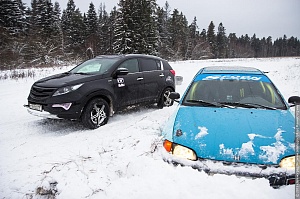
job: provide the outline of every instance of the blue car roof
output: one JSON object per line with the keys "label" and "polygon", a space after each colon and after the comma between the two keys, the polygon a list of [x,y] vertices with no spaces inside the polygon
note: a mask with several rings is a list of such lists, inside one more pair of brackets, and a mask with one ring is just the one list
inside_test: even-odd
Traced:
{"label": "blue car roof", "polygon": [[213,66],[211,67],[206,67],[201,69],[198,74],[263,74],[263,72],[255,68],[251,67],[232,66]]}

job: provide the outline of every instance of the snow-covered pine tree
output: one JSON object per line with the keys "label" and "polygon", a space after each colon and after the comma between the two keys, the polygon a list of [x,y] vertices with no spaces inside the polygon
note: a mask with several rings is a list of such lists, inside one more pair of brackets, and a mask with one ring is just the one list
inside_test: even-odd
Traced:
{"label": "snow-covered pine tree", "polygon": [[222,23],[220,23],[218,27],[217,38],[216,37],[217,53],[217,58],[224,58],[228,57],[227,54],[227,47],[228,41],[227,43],[227,38],[226,34],[225,29]]}
{"label": "snow-covered pine tree", "polygon": [[114,50],[115,36],[115,24],[117,23],[118,13],[117,9],[115,6],[111,12],[110,11],[109,17],[107,22],[108,26],[108,28],[107,37],[109,38],[108,43],[109,41],[109,45],[105,48],[107,48],[106,50],[107,54],[116,54],[116,52]]}
{"label": "snow-covered pine tree", "polygon": [[197,44],[197,41],[199,41],[199,33],[197,23],[197,19],[198,18],[194,17],[193,21],[189,26],[189,31],[187,49],[185,56],[185,59],[191,59],[193,51]]}
{"label": "snow-covered pine tree", "polygon": [[155,0],[138,0],[141,2],[136,4],[137,6],[137,14],[136,18],[137,24],[137,29],[140,34],[140,38],[138,39],[142,42],[138,42],[139,46],[137,46],[138,53],[142,53],[146,54],[157,55],[158,53],[158,36],[157,25],[156,4]]}
{"label": "snow-covered pine tree", "polygon": [[156,5],[155,0],[120,0],[119,4],[119,8],[117,18],[115,25],[115,29],[114,33],[115,37],[114,47],[114,51],[119,54],[137,53],[144,54],[157,54],[158,40],[158,35],[156,23],[155,14]]}
{"label": "snow-covered pine tree", "polygon": [[114,26],[114,39],[113,50],[118,54],[127,54],[132,53],[134,52],[133,45],[133,21],[132,17],[133,7],[134,5],[133,0],[120,0],[118,6],[119,4],[119,8],[117,11],[117,17]]}
{"label": "snow-covered pine tree", "polygon": [[22,59],[22,55],[25,44],[24,43],[24,36],[27,25],[26,22],[25,7],[21,0],[1,0],[0,3],[0,54],[1,60],[0,69],[8,69],[16,67],[22,64],[23,60]]}
{"label": "snow-covered pine tree", "polygon": [[211,52],[214,56],[215,57],[216,57],[217,49],[216,41],[215,26],[213,22],[214,21],[211,21],[208,28],[207,33],[207,40],[209,43],[211,48]]}
{"label": "snow-covered pine tree", "polygon": [[89,54],[88,58],[91,58],[95,56],[95,52],[97,55],[99,51],[98,48],[99,40],[99,36],[98,29],[99,31],[98,24],[98,19],[95,8],[94,4],[91,2],[86,16],[86,20],[85,24],[87,25],[87,29],[86,33],[87,33],[85,41],[86,52],[90,52],[87,54]]}
{"label": "snow-covered pine tree", "polygon": [[228,57],[231,58],[236,58],[237,56],[236,51],[237,47],[237,43],[238,37],[237,39],[236,33],[230,33],[228,37]]}
{"label": "snow-covered pine tree", "polygon": [[21,0],[1,0],[0,3],[0,28],[7,32],[10,36],[16,36],[23,33],[25,25],[25,9],[23,4]]}
{"label": "snow-covered pine tree", "polygon": [[99,10],[98,25],[99,23],[98,32],[99,36],[98,47],[98,54],[110,54],[109,48],[110,50],[111,48],[111,44],[110,29],[109,30],[110,24],[110,20],[107,12],[105,9],[105,5],[100,4]]}
{"label": "snow-covered pine tree", "polygon": [[28,37],[24,55],[26,62],[30,62],[38,65],[43,64],[51,64],[55,63],[61,53],[61,45],[60,16],[60,8],[58,3],[56,3],[54,8],[50,0],[33,0],[31,4],[31,9],[29,12],[29,17],[28,21],[29,25],[28,32]]}
{"label": "snow-covered pine tree", "polygon": [[172,38],[170,38],[173,51],[172,59],[177,60],[184,60],[187,49],[187,44],[188,32],[188,23],[186,17],[176,9],[175,8],[171,16],[170,21],[168,24],[171,37]]}
{"label": "snow-covered pine tree", "polygon": [[200,38],[204,40],[206,40],[207,36],[206,29],[202,29],[201,33],[200,34]]}
{"label": "snow-covered pine tree", "polygon": [[[273,37],[269,36],[266,41],[267,43],[267,48],[266,57],[269,57],[273,56],[272,53],[272,49],[273,45],[272,38]],[[294,56],[298,53],[294,54],[292,50],[292,56]],[[290,46],[294,46],[292,45],[294,44],[290,45]],[[295,46],[297,46],[296,44]]]}
{"label": "snow-covered pine tree", "polygon": [[158,7],[157,12],[158,23],[157,24],[159,37],[158,46],[158,52],[160,57],[170,60],[171,59],[173,50],[171,44],[171,36],[169,30],[169,26],[168,24],[170,20],[170,8],[168,2],[166,2],[164,8],[162,8]]}
{"label": "snow-covered pine tree", "polygon": [[84,22],[83,17],[79,9],[76,9],[76,6],[73,0],[69,0],[67,4],[67,9],[63,10],[62,19],[63,45],[63,51],[67,59],[73,59],[78,57],[78,56],[82,58],[85,52],[85,46],[84,48],[85,38],[85,32],[86,28]]}
{"label": "snow-covered pine tree", "polygon": [[260,42],[258,38],[256,38],[256,34],[255,34],[251,37],[250,44],[254,53],[254,57],[258,57],[258,54],[260,50],[261,46],[260,47]]}

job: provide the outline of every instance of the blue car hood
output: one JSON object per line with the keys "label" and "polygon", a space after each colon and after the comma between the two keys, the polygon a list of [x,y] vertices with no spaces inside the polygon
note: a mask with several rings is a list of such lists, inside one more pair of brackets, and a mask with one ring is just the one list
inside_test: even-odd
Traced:
{"label": "blue car hood", "polygon": [[[271,110],[257,109],[235,108],[234,109],[228,108],[201,107],[189,106],[180,106],[176,115],[174,123],[173,133],[172,137],[174,142],[192,149],[196,152],[198,158],[201,158],[232,162],[239,162],[259,164],[278,164],[282,158],[295,154],[295,148],[294,141],[295,137],[294,126],[295,123],[293,114],[288,110]],[[175,135],[179,128],[182,133]]]}

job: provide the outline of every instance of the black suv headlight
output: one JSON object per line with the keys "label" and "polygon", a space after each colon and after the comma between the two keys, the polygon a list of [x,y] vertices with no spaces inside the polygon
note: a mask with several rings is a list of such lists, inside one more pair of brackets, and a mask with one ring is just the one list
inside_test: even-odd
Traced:
{"label": "black suv headlight", "polygon": [[74,85],[72,86],[68,86],[61,88],[58,89],[53,95],[53,96],[57,96],[69,93],[70,92],[74,91],[81,87],[83,84],[83,83],[81,84]]}

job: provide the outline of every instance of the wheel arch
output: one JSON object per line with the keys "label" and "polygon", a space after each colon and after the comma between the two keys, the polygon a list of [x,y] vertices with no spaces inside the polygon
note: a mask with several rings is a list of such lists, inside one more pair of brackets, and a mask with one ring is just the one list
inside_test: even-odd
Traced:
{"label": "wheel arch", "polygon": [[169,88],[172,89],[173,92],[175,92],[175,87],[171,86],[173,85],[168,85],[162,90],[161,95],[162,95],[165,90]]}
{"label": "wheel arch", "polygon": [[114,98],[112,94],[109,91],[103,90],[99,91],[96,91],[91,93],[86,96],[86,99],[84,105],[83,105],[81,110],[80,117],[81,117],[84,110],[89,102],[97,98],[101,98],[105,100],[108,103],[109,107],[109,116],[112,116],[114,113],[115,106],[114,105]]}

